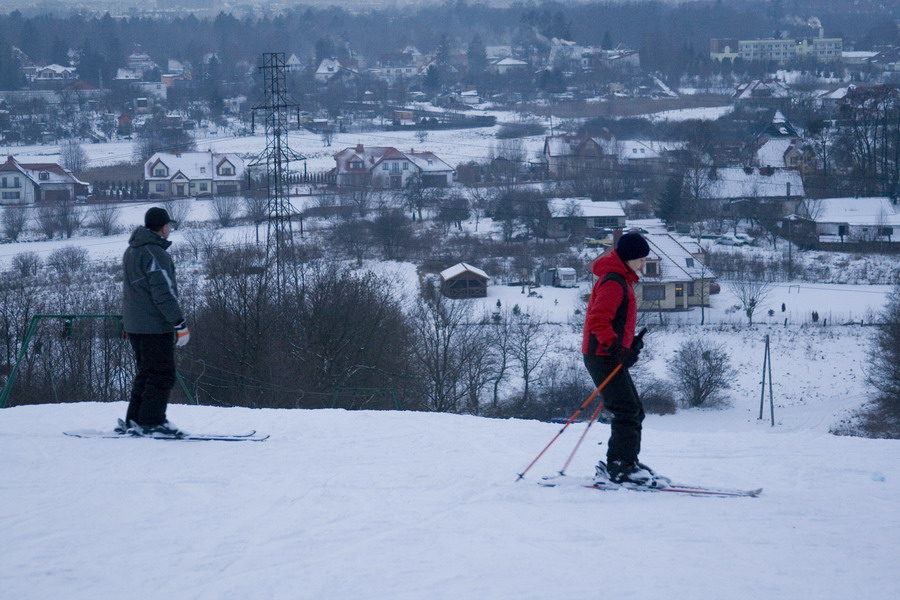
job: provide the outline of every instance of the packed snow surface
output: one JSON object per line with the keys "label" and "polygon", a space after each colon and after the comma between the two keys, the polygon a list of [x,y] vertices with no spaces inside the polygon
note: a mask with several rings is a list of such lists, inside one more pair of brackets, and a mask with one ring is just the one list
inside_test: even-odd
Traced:
{"label": "packed snow surface", "polygon": [[[78,439],[61,435],[62,430],[110,426],[125,410],[124,402],[11,407],[0,412],[0,537],[5,555],[0,563],[0,587],[3,598],[134,598],[447,599],[644,598],[666,596],[692,598],[897,598],[900,592],[894,557],[900,535],[900,442],[830,436],[821,424],[771,426],[739,411],[684,411],[672,417],[648,417],[642,460],[681,483],[766,488],[759,498],[714,498],[534,485],[537,479],[560,469],[584,425],[573,424],[522,482],[515,477],[561,427],[555,424],[427,413],[326,410],[282,410],[171,406],[168,416],[189,432],[223,432],[255,429],[272,435],[267,442],[191,442],[142,439]],[[571,475],[588,475],[603,450],[608,427],[596,424],[569,469]]]}

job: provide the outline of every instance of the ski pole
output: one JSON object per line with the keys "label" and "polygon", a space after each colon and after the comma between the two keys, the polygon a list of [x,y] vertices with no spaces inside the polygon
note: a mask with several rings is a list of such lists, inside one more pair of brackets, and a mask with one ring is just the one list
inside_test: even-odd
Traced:
{"label": "ski pole", "polygon": [[[549,448],[562,434],[569,426],[573,422],[578,418],[584,409],[588,407],[601,391],[617,373],[621,370],[622,366],[620,362],[616,367],[609,375],[593,392],[580,407],[576,410],[559,431],[544,448],[518,476],[517,481],[523,479],[525,475]],[[604,404],[601,400],[600,407]]]}
{"label": "ski pole", "polygon": [[[601,400],[588,421],[585,429],[572,451],[559,473],[559,475],[564,476],[567,469],[594,422],[598,419],[601,412],[606,403],[601,398]],[[623,363],[620,362],[607,378],[601,385],[605,386],[612,377],[623,367]],[[643,337],[648,331],[644,327],[635,339],[641,341]]]}

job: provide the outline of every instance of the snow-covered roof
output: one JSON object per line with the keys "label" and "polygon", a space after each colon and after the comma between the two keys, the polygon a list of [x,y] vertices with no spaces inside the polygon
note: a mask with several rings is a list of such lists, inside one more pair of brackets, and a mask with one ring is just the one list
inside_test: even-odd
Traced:
{"label": "snow-covered roof", "polygon": [[448,164],[431,152],[409,152],[404,155],[417,167],[423,172],[452,172],[453,168]]}
{"label": "snow-covered roof", "polygon": [[[153,168],[159,161],[169,169],[166,179],[170,179],[180,172],[189,180],[196,180],[215,179],[220,181],[239,180],[244,176],[244,161],[236,154],[230,154],[207,152],[190,152],[178,153],[156,152],[145,164],[146,178],[153,178]],[[232,175],[220,175],[218,168],[225,160],[235,167]]]}
{"label": "snow-covered roof", "polygon": [[850,197],[848,198],[830,198],[807,201],[807,205],[813,220],[819,223],[837,223],[853,225],[892,226],[900,226],[900,215],[896,206],[892,204],[890,199],[886,197],[864,197],[860,198]]}
{"label": "snow-covered roof", "polygon": [[756,80],[738,85],[733,96],[734,99],[769,98],[786,98],[790,96],[790,91],[786,84],[777,80],[768,79],[766,80]]}
{"label": "snow-covered roof", "polygon": [[484,271],[466,263],[461,262],[444,270],[440,274],[441,278],[445,281],[468,271],[486,279],[490,278]]}
{"label": "snow-covered roof", "polygon": [[618,202],[605,201],[595,202],[588,198],[552,198],[548,200],[548,208],[553,218],[575,216],[588,218],[601,217],[625,217],[624,211]]}
{"label": "snow-covered roof", "polygon": [[660,263],[659,276],[642,278],[643,283],[682,281],[691,281],[703,278],[710,279],[715,277],[714,273],[703,265],[700,260],[694,257],[689,249],[669,234],[650,234],[643,234],[651,249],[649,257],[659,259]]}
{"label": "snow-covered roof", "polygon": [[878,55],[880,53],[877,51],[845,51],[847,50],[841,52],[843,59],[865,59],[872,58]]}
{"label": "snow-covered roof", "polygon": [[0,171],[7,172],[15,171],[20,172],[37,184],[41,185],[50,184],[65,184],[88,185],[87,183],[77,179],[71,171],[56,163],[21,163],[11,156],[8,156],[6,162],[0,165]]}
{"label": "snow-covered roof", "polygon": [[763,198],[782,198],[787,196],[788,184],[790,188],[790,197],[805,196],[803,181],[799,172],[791,169],[775,168],[730,167],[717,169],[714,178],[710,179],[710,173],[705,173],[704,195],[709,198],[716,199]]}
{"label": "snow-covered roof", "polygon": [[793,140],[789,138],[776,138],[768,140],[758,148],[756,155],[757,163],[761,166],[766,166],[781,167],[785,166],[784,155],[793,144]]}
{"label": "snow-covered roof", "polygon": [[510,57],[505,57],[493,63],[496,66],[526,66],[529,64],[527,62]]}
{"label": "snow-covered roof", "polygon": [[622,140],[617,143],[618,152],[620,161],[656,160],[660,158],[660,153],[652,144],[644,141],[636,140]]}
{"label": "snow-covered roof", "polygon": [[451,172],[455,169],[431,152],[409,152],[405,153],[393,147],[371,146],[365,146],[361,144],[352,148],[347,148],[334,155],[338,172],[343,173],[356,170],[350,168],[350,162],[361,162],[364,169],[372,169],[385,160],[407,160],[423,172]]}
{"label": "snow-covered roof", "polygon": [[613,154],[617,152],[615,139],[610,136],[610,140],[604,137],[598,136],[559,135],[545,137],[545,153],[551,156],[572,156],[577,154],[579,150],[589,143],[594,143],[604,152],[608,154]]}

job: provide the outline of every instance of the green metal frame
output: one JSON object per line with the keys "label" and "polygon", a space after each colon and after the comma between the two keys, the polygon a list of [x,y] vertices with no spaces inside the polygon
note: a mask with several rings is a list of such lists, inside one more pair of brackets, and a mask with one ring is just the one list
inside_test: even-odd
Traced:
{"label": "green metal frame", "polygon": [[[39,314],[32,317],[27,330],[16,362],[0,395],[0,409],[5,408],[15,380],[20,365],[26,354],[32,338],[40,321],[46,319],[63,319],[70,322],[76,319],[115,319],[121,322],[123,315],[105,314],[90,314],[86,315],[76,314]],[[176,379],[191,404],[197,404],[180,374],[176,370]]]}

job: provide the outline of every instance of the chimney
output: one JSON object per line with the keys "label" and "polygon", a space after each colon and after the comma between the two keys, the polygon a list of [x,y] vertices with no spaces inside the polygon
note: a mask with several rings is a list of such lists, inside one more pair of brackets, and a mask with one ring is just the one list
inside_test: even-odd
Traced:
{"label": "chimney", "polygon": [[786,197],[789,198],[790,198],[791,194],[791,184],[790,182],[786,182]]}
{"label": "chimney", "polygon": [[356,152],[358,153],[362,153],[363,151],[363,144],[359,143],[358,143],[356,147]]}
{"label": "chimney", "polygon": [[615,247],[623,234],[623,229],[621,228],[615,228],[613,231],[613,247]]}

